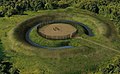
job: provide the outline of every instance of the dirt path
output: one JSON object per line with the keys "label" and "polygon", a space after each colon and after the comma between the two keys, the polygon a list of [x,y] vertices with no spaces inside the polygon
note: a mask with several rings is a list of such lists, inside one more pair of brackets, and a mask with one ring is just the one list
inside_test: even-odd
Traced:
{"label": "dirt path", "polygon": [[111,48],[107,46],[101,44],[87,39],[85,39],[81,37],[77,37],[78,39],[82,39],[83,40],[97,45],[110,50],[114,51],[118,53],[120,53],[120,51],[113,48]]}

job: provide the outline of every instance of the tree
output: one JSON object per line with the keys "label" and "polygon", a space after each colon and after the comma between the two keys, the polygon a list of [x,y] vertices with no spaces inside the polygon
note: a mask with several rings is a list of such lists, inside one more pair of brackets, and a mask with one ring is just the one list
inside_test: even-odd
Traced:
{"label": "tree", "polygon": [[46,2],[45,7],[43,8],[48,9],[53,9],[52,2],[52,0],[45,0]]}

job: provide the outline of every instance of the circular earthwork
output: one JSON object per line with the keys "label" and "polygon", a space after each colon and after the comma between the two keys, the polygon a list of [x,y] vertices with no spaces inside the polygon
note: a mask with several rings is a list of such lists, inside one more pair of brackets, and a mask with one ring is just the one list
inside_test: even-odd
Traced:
{"label": "circular earthwork", "polygon": [[[94,35],[91,30],[90,28],[83,24],[79,22],[68,20],[53,20],[51,21],[52,20],[44,22],[43,22],[36,25],[30,29],[26,32],[26,36],[25,37],[27,42],[32,45],[36,47],[42,48],[53,49],[60,49],[67,48],[71,48],[74,46],[67,46],[53,47],[42,46],[42,45],[35,43],[32,39],[31,41],[30,34],[33,28],[37,28],[36,32],[40,35],[38,36],[41,36],[48,39],[53,39],[57,40],[55,39],[59,40],[63,39],[64,40],[65,39],[72,38],[72,35],[73,36],[77,33],[77,29],[76,26],[78,26],[78,25],[82,27],[87,35],[90,36],[94,36]],[[59,35],[60,34],[54,33],[56,34],[54,37],[53,34],[48,33],[48,31],[46,32],[44,34],[46,33],[47,34],[45,35],[44,36],[43,33],[45,31],[40,31],[46,29],[46,30],[51,29],[53,29],[53,25],[55,28],[55,26],[59,27],[57,26],[61,27],[65,27],[64,30],[67,29],[69,27],[72,29],[66,31],[70,31],[65,33],[63,32],[65,31],[61,32],[63,33]],[[68,33],[69,36],[65,36],[65,34],[67,35]],[[48,38],[46,35],[50,35],[51,36],[48,36]],[[71,35],[71,36],[69,35],[70,33]],[[56,36],[57,34],[58,36]]]}
{"label": "circular earthwork", "polygon": [[[32,18],[28,19],[25,21],[17,25],[17,27],[15,27],[13,31],[14,31],[13,33],[14,39],[15,39],[20,42],[24,43],[24,45],[28,45],[29,46],[41,48],[54,49],[61,49],[68,48],[72,48],[73,46],[66,45],[62,46],[54,47],[50,47],[46,46],[36,43],[32,40],[31,41],[30,34],[32,31],[32,30],[36,28],[36,30],[36,34],[38,29],[37,28],[39,28],[39,26],[43,27],[50,24],[62,23],[63,24],[68,24],[72,26],[78,30],[81,30],[77,27],[79,26],[83,29],[85,34],[89,36],[94,36],[93,32],[92,31],[89,27],[82,23],[69,19],[67,19],[71,17],[68,15],[64,15],[60,13],[58,14],[49,14],[37,16]],[[75,29],[74,31],[76,32]],[[69,36],[68,38],[70,38]],[[56,16],[57,15],[59,16]]]}

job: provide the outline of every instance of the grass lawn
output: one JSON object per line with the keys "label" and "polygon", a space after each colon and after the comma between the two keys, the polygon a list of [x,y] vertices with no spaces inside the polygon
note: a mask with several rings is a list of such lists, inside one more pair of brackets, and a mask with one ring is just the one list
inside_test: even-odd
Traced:
{"label": "grass lawn", "polygon": [[13,28],[14,28],[21,22],[25,20],[38,15],[47,14],[56,13],[60,12],[64,14],[68,14],[71,15],[71,18],[65,18],[65,19],[78,21],[83,23],[90,27],[93,31],[95,35],[95,37],[89,37],[85,35],[83,35],[80,37],[96,42],[100,44],[105,45],[111,48],[116,48],[114,49],[119,50],[115,45],[116,42],[113,43],[112,40],[118,38],[113,36],[115,34],[110,34],[114,32],[109,31],[109,27],[105,24],[110,22],[102,22],[105,21],[103,17],[102,19],[97,14],[96,17],[93,17],[93,13],[87,12],[89,11],[80,10],[64,9],[66,10],[61,9],[57,10],[48,10],[47,11],[31,12],[32,11],[24,12],[28,14],[29,15],[15,15],[11,17],[6,17],[0,18],[0,38],[3,44],[5,55],[8,57],[10,57],[9,61],[13,62],[14,67],[18,68],[20,70],[20,74],[81,74],[79,73],[84,74],[88,73],[93,74],[93,72],[96,72],[96,74],[99,70],[100,66],[104,64],[110,60],[114,57],[120,54],[117,52],[101,46],[94,43],[88,42],[82,39],[76,39],[77,43],[79,43],[81,47],[68,49],[62,50],[52,50],[37,48],[29,45],[22,42],[23,41],[19,42],[16,39],[12,38],[12,34]]}

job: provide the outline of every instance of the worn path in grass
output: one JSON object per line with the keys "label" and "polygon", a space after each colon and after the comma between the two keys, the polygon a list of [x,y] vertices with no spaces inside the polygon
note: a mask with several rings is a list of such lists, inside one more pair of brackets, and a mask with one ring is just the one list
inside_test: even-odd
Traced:
{"label": "worn path in grass", "polygon": [[78,39],[82,39],[83,40],[94,44],[100,46],[104,48],[109,49],[118,53],[120,53],[120,51],[116,49],[106,46],[96,42],[86,39],[81,37],[77,37]]}

